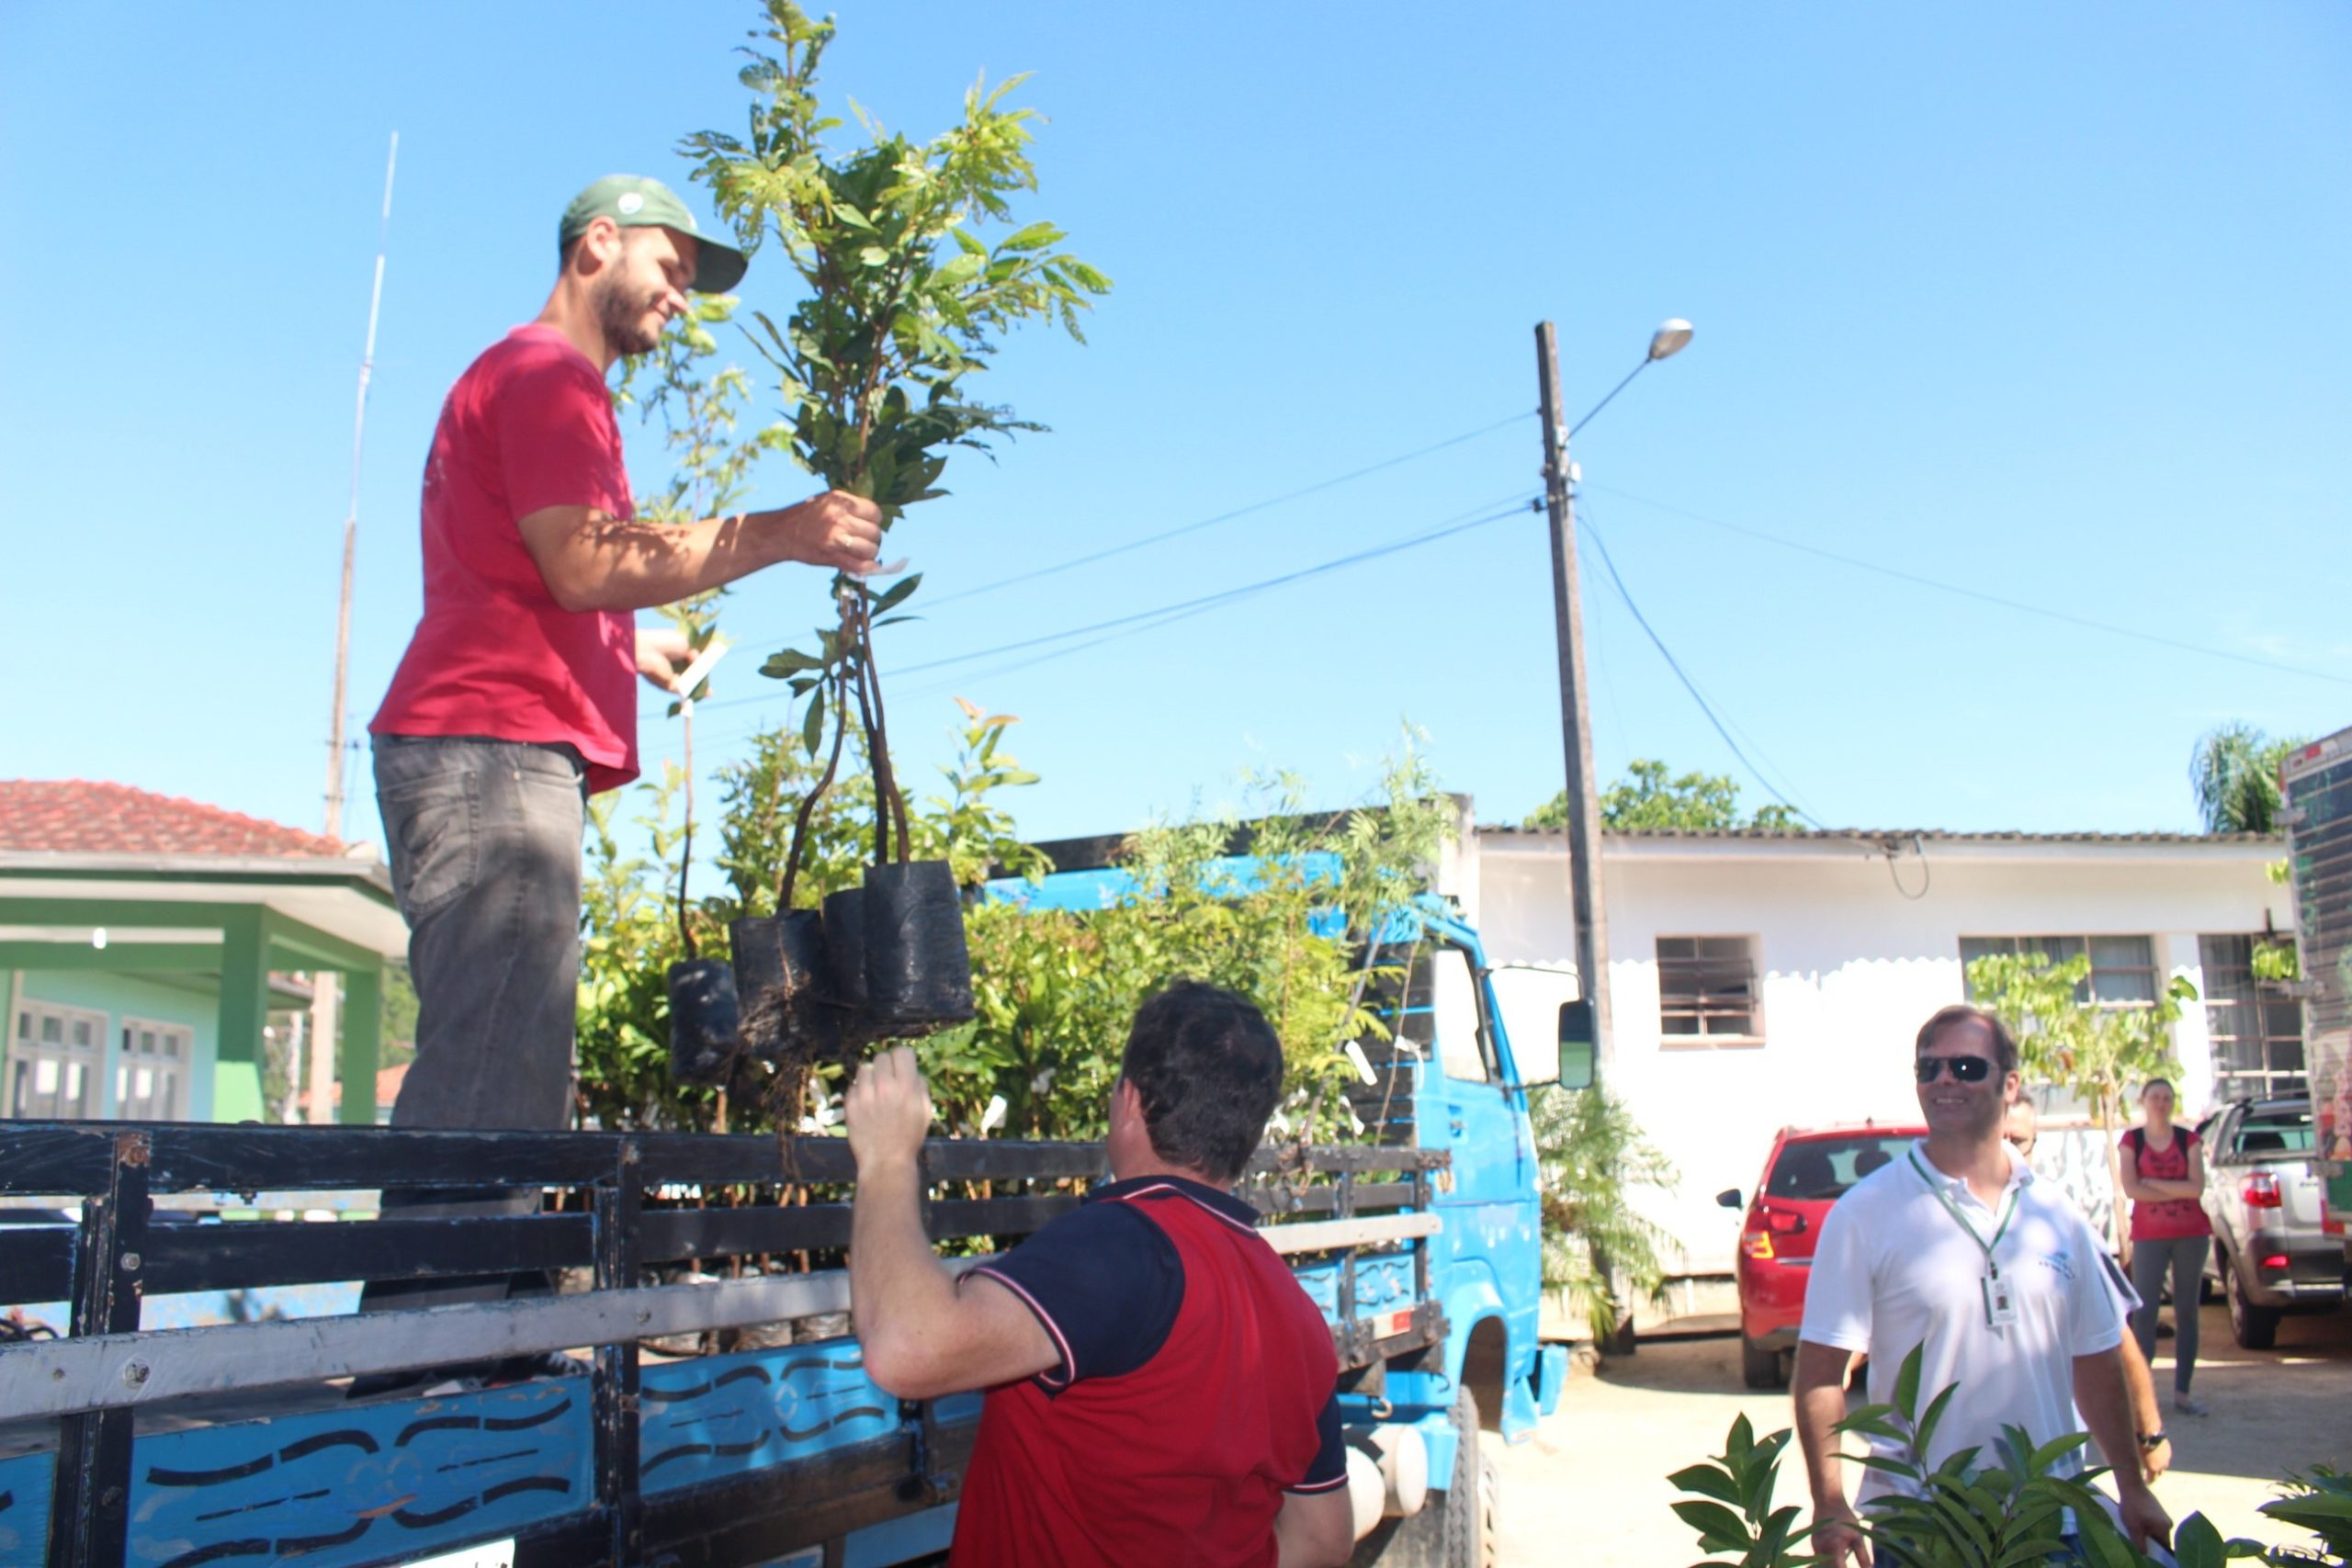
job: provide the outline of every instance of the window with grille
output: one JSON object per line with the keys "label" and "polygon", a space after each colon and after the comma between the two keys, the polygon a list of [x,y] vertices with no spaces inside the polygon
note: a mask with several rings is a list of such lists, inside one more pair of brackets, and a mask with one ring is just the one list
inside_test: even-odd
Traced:
{"label": "window with grille", "polygon": [[[2106,1007],[2153,1005],[2159,993],[2159,978],[2150,936],[2042,936],[1962,937],[1959,942],[1963,968],[1987,955],[2041,956],[2053,965],[2087,953],[2090,960],[2090,972],[2076,988],[2076,1001]],[[1968,989],[1971,1001],[1982,1001],[1971,981]]]}
{"label": "window with grille", "polygon": [[192,1048],[192,1032],[184,1026],[126,1018],[121,1029],[121,1047],[116,1065],[116,1116],[125,1120],[165,1121],[181,1119],[183,1112],[181,1089]]}
{"label": "window with grille", "polygon": [[1661,1031],[1667,1044],[1702,1040],[1759,1041],[1762,1032],[1757,988],[1754,939],[1747,936],[1657,937],[1656,946],[1661,1011]]}
{"label": "window with grille", "polygon": [[2204,1004],[2213,1052],[2217,1100],[2291,1097],[2307,1093],[2300,1004],[2280,983],[2257,979],[2252,966],[2254,948],[2266,938],[2256,935],[2207,934],[2199,939]]}
{"label": "window with grille", "polygon": [[7,1107],[10,1116],[41,1120],[94,1118],[99,1114],[106,1015],[26,1000],[17,1006],[8,1057]]}

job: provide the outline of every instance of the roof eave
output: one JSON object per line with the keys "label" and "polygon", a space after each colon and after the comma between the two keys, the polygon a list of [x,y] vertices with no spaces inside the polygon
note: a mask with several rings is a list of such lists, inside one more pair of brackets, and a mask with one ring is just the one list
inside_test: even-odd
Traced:
{"label": "roof eave", "polygon": [[312,855],[233,856],[176,854],[124,854],[0,849],[0,874],[17,875],[297,885],[352,883],[391,900],[392,891],[389,870],[379,859]]}

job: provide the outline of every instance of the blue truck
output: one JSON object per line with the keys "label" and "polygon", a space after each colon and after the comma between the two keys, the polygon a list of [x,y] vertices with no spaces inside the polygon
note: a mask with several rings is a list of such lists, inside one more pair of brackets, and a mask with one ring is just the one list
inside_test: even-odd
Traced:
{"label": "blue truck", "polygon": [[[53,1223],[0,1224],[0,1304],[68,1301],[65,1332],[0,1344],[0,1563],[166,1568],[293,1560],[316,1568],[379,1564],[885,1564],[934,1560],[947,1546],[978,1396],[901,1403],[865,1377],[842,1269],[853,1170],[842,1139],[618,1133],[519,1134],[109,1122],[0,1123],[0,1201],[48,1202]],[[1340,1358],[1361,1562],[1467,1568],[1493,1561],[1496,1484],[1487,1442],[1521,1440],[1561,1395],[1566,1355],[1539,1343],[1539,1205],[1526,1073],[1504,1028],[1476,932],[1428,899],[1391,919],[1373,956],[1400,976],[1385,998],[1395,1037],[1352,1047],[1354,1142],[1262,1149],[1241,1190],[1331,1325]],[[957,1137],[926,1145],[930,1233],[955,1256],[1009,1246],[1070,1207],[1104,1166],[1100,1145]],[[369,1279],[497,1275],[563,1279],[561,1291],[435,1309],[141,1330],[149,1300]],[[540,1189],[547,1202],[536,1215],[285,1223],[332,1194],[459,1184]],[[349,1399],[345,1379],[411,1369],[492,1364],[583,1348],[576,1376],[461,1379],[418,1394]],[[1560,1019],[1567,1060],[1586,1032],[1573,1003]]]}

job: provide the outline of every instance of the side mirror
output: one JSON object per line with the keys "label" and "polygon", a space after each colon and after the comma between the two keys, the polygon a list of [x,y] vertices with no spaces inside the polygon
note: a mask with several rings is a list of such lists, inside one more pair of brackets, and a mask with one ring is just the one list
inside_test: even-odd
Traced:
{"label": "side mirror", "polygon": [[1566,1089],[1579,1090],[1590,1089],[1594,1081],[1596,1034],[1593,1004],[1587,998],[1560,1003],[1558,1010],[1557,1026],[1559,1072],[1557,1080]]}
{"label": "side mirror", "polygon": [[1744,1208],[1744,1196],[1741,1190],[1735,1188],[1718,1193],[1715,1200],[1719,1206],[1728,1209],[1736,1210]]}

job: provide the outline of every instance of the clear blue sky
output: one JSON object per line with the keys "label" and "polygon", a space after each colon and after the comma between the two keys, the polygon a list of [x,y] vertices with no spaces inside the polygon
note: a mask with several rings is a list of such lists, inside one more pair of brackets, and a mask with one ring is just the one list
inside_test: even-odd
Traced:
{"label": "clear blue sky", "polygon": [[[1572,410],[1605,392],[1668,314],[1698,323],[1692,347],[1645,375],[1577,440],[1591,514],[1651,624],[1790,794],[1831,825],[2127,829],[2194,825],[2183,769],[2194,737],[2223,718],[2316,734],[2352,723],[2352,567],[2344,472],[2352,392],[2352,12],[2337,5],[1329,5],[872,4],[844,4],[829,80],[895,126],[937,130],[975,73],[1033,71],[1043,192],[1029,206],[1117,281],[1083,349],[1043,331],[1015,341],[986,389],[1054,431],[949,469],[954,498],[916,510],[895,537],[938,596],[1253,502],[1532,410],[1534,321],[1558,321]],[[0,265],[0,462],[8,525],[0,584],[14,671],[0,687],[0,776],[110,778],[312,827],[320,817],[340,526],[387,133],[401,155],[363,490],[351,712],[365,724],[417,613],[416,478],[442,393],[474,355],[543,299],[561,204],[592,176],[622,169],[683,179],[677,137],[742,118],[728,51],[755,18],[748,3],[142,6],[17,0],[0,13],[0,203],[12,220]],[[1529,514],[1045,663],[986,659],[894,682],[901,767],[921,780],[946,752],[950,690],[1023,719],[1012,747],[1046,778],[1017,803],[1035,836],[1103,830],[1231,796],[1241,768],[1294,768],[1328,804],[1360,795],[1401,717],[1426,727],[1444,783],[1513,819],[1559,787],[1546,536]],[[1323,561],[1535,489],[1539,438],[1532,418],[1377,475],[1102,564],[948,605],[890,636],[885,664],[911,665],[1172,603]],[[1591,563],[1587,581],[1596,748],[1604,777],[1636,757],[1740,772]],[[1693,513],[1915,575],[2311,673],[2141,643],[1925,588],[1709,525]],[[756,651],[822,613],[815,575],[785,570],[744,587],[725,619]],[[707,716],[707,761],[783,705]],[[787,310],[791,276],[770,256],[750,274],[750,303]],[[775,503],[808,488],[780,458],[758,487]],[[744,656],[721,671],[722,698],[763,688]],[[375,830],[362,756],[350,831]],[[639,489],[661,478],[653,445],[635,444]],[[676,744],[649,699],[648,753]]]}

